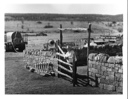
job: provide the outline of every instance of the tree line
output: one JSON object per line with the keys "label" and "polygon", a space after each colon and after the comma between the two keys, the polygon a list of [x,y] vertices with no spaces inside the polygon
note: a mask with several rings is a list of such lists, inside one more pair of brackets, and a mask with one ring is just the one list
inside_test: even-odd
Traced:
{"label": "tree line", "polygon": [[46,20],[44,21],[123,21],[123,16],[122,14],[118,15],[109,15],[93,14],[32,14],[34,13],[28,14],[20,14],[16,13],[18,14],[12,13],[6,13],[5,16],[5,21],[16,20],[23,20],[34,21],[38,21],[38,20],[42,21]]}

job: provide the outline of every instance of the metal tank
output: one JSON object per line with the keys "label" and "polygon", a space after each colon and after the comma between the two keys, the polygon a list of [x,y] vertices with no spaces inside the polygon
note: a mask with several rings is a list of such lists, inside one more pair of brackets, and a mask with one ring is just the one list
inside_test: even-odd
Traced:
{"label": "metal tank", "polygon": [[22,52],[25,48],[25,44],[27,44],[28,40],[26,35],[25,35],[20,32],[8,32],[6,33],[5,34],[5,50],[8,51],[21,51]]}

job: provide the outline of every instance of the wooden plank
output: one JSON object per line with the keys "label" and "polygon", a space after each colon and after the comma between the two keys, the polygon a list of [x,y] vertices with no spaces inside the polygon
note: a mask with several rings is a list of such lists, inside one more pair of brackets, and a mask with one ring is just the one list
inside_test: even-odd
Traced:
{"label": "wooden plank", "polygon": [[58,55],[64,58],[65,58],[65,55],[58,53],[55,54]]}
{"label": "wooden plank", "polygon": [[[60,46],[62,49],[63,39],[62,30],[60,30]],[[62,24],[60,24],[60,28],[62,28]]]}
{"label": "wooden plank", "polygon": [[73,55],[73,86],[74,88],[77,82],[77,75],[76,77],[77,68],[75,64],[75,52]]}
{"label": "wooden plank", "polygon": [[[58,65],[60,64],[60,62],[58,61],[60,58],[60,56],[57,56]],[[58,66],[58,70],[59,71],[61,71],[61,68]],[[58,77],[62,77],[61,76],[58,72],[58,75],[57,73]],[[59,48],[58,51],[59,53]]]}
{"label": "wooden plank", "polygon": [[65,76],[71,79],[72,81],[73,78],[68,75],[57,70],[55,71],[61,75]]}
{"label": "wooden plank", "polygon": [[[58,53],[55,54],[58,55],[64,58],[65,58],[65,55]],[[69,64],[69,60],[68,59],[64,59],[68,62]]]}
{"label": "wooden plank", "polygon": [[73,66],[69,63],[63,61],[59,59],[56,60],[66,65],[68,65],[72,67]]}
{"label": "wooden plank", "polygon": [[88,35],[88,41],[87,54],[87,67],[88,65],[87,70],[88,82],[89,85],[89,63],[88,58],[90,50],[90,40],[91,28],[91,24],[89,22]]}
{"label": "wooden plank", "polygon": [[83,31],[87,31],[87,28],[57,28],[62,31],[67,30],[72,30],[72,31],[76,30]]}
{"label": "wooden plank", "polygon": [[71,74],[73,71],[66,68],[59,64],[58,66],[66,71],[70,72]]}
{"label": "wooden plank", "polygon": [[[61,47],[57,46],[58,48],[59,50],[58,49],[58,53],[60,49],[61,53],[64,54],[64,53],[61,48],[62,48],[63,40],[62,30],[60,30],[60,43],[59,41],[60,46]],[[61,71],[61,69],[62,68],[58,67],[58,71]],[[62,24],[60,24],[60,28],[62,28]],[[60,59],[61,59],[61,57],[57,57]],[[60,77],[60,75],[57,76]],[[59,60],[58,63],[59,65]]]}
{"label": "wooden plank", "polygon": [[57,46],[60,52],[64,55],[65,55],[64,51],[62,50],[60,46]]}

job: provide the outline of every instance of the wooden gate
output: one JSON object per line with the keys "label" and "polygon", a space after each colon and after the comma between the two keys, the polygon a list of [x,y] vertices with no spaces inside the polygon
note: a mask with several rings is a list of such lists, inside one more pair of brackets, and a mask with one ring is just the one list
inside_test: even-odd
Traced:
{"label": "wooden gate", "polygon": [[58,69],[55,71],[58,73],[58,77],[64,77],[62,76],[69,78],[72,82],[74,87],[76,85],[77,81],[76,73],[75,58],[75,53],[73,53],[73,58],[72,56],[73,60],[71,64],[69,60],[69,57],[66,56],[66,55],[60,47],[61,46],[57,46],[59,50],[58,51],[56,54],[57,56],[58,65]]}

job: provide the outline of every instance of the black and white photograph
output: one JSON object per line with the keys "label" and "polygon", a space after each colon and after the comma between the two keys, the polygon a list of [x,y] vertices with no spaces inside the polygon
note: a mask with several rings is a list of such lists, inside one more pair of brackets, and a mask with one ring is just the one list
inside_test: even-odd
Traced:
{"label": "black and white photograph", "polygon": [[4,94],[7,95],[19,94],[32,95],[86,95],[106,95],[122,95],[127,93],[123,91],[124,89],[124,73],[124,69],[128,65],[124,66],[124,48],[125,48],[124,39],[127,33],[124,29],[124,16],[125,18],[124,10],[120,4],[110,4],[92,3],[63,4],[49,3],[31,4],[25,3],[27,4],[8,4],[7,8],[4,14],[4,58],[5,62],[4,67],[4,77],[5,81]]}

